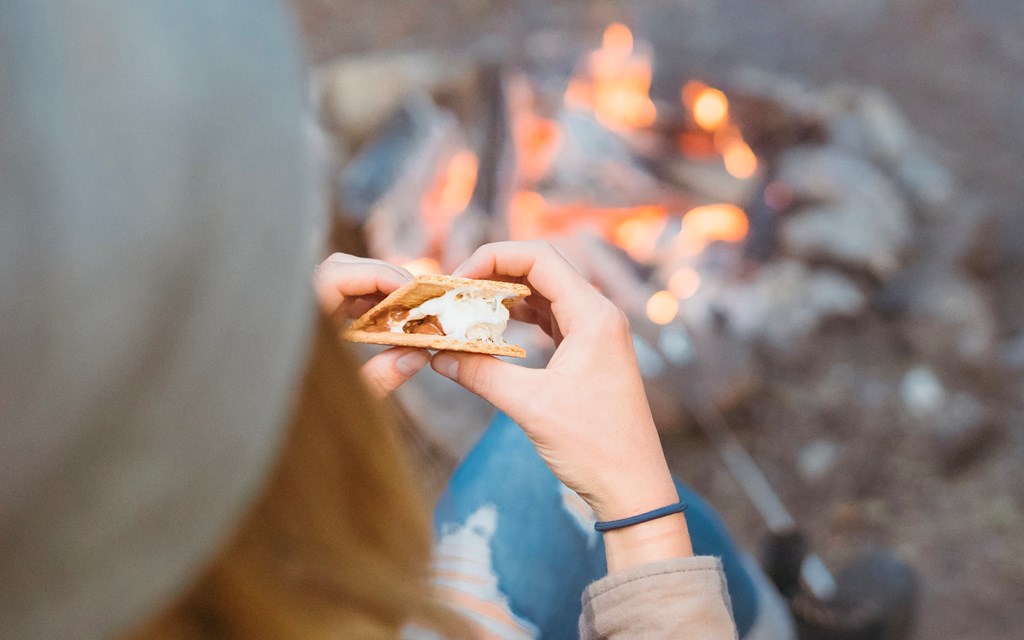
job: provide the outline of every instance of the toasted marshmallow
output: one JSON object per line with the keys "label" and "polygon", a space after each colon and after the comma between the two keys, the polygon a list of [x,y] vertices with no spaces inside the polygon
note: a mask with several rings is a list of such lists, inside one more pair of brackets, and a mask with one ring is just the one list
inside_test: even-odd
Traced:
{"label": "toasted marshmallow", "polygon": [[467,341],[488,341],[498,344],[506,344],[503,334],[509,319],[509,311],[503,302],[515,295],[503,292],[485,292],[473,287],[462,287],[453,289],[438,297],[430,299],[410,310],[404,318],[389,324],[389,332],[402,333],[406,323],[430,316],[436,317],[444,332],[445,336]]}

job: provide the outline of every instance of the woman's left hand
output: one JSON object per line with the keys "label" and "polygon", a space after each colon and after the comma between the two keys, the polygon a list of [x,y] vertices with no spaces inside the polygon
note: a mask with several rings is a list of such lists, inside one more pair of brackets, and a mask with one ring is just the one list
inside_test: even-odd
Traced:
{"label": "woman's left hand", "polygon": [[[363,314],[383,299],[386,295],[413,280],[413,276],[403,268],[377,260],[336,253],[326,259],[317,269],[314,275],[314,286],[319,303],[324,312],[340,322]],[[398,388],[430,361],[428,351],[407,347],[395,347],[376,355],[364,364],[361,371],[364,381],[375,396],[383,397]]]}

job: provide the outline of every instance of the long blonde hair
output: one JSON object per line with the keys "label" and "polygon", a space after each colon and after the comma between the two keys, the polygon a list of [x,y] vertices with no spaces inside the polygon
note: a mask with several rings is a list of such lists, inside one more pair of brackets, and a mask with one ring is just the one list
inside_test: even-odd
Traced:
{"label": "long blonde hair", "polygon": [[395,638],[409,622],[428,627],[449,636],[465,636],[464,628],[432,598],[429,587],[430,523],[425,498],[420,494],[393,424],[384,419],[359,382],[355,359],[340,346],[331,322],[320,317],[291,425],[282,443],[280,455],[261,496],[224,547],[180,600],[129,637],[135,640],[162,638],[260,638],[315,640],[321,638]]}

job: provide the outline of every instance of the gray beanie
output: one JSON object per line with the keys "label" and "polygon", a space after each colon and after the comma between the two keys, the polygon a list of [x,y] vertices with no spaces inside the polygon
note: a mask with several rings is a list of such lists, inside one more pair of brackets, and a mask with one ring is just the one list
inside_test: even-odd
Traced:
{"label": "gray beanie", "polygon": [[311,327],[312,294],[309,282],[322,226],[318,178],[304,133],[301,62],[287,15],[271,0],[240,3],[215,0],[9,0],[0,4],[0,638],[101,638],[124,632],[181,592],[242,516],[265,478],[295,393]]}

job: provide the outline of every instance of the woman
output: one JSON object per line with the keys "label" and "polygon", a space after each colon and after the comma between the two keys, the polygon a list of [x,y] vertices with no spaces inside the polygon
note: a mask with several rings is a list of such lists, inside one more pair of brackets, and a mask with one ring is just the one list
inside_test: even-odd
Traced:
{"label": "woman", "polygon": [[[304,133],[299,59],[284,17],[273,1],[251,2],[245,12],[203,0],[13,1],[0,9],[0,320],[2,436],[0,451],[0,631],[16,638],[243,638],[395,637],[410,625],[458,636],[467,625],[438,604],[428,584],[429,522],[394,435],[356,380],[356,368],[324,318],[311,322],[313,303],[307,280],[322,223],[317,174]],[[454,354],[435,354],[433,368],[492,401],[520,424],[558,479],[585,499],[601,521],[632,516],[679,501],[651,421],[623,316],[546,245],[485,246],[459,270],[461,275],[523,277],[538,294],[516,316],[544,327],[560,345],[548,368],[531,372],[497,360]],[[684,513],[674,513],[604,534],[609,576],[588,589],[580,628],[584,637],[733,637],[722,569],[714,558],[693,557]],[[324,306],[388,293],[409,276],[389,266],[357,260],[320,288]],[[410,351],[388,351],[365,368],[377,393],[389,391],[426,357]]]}

